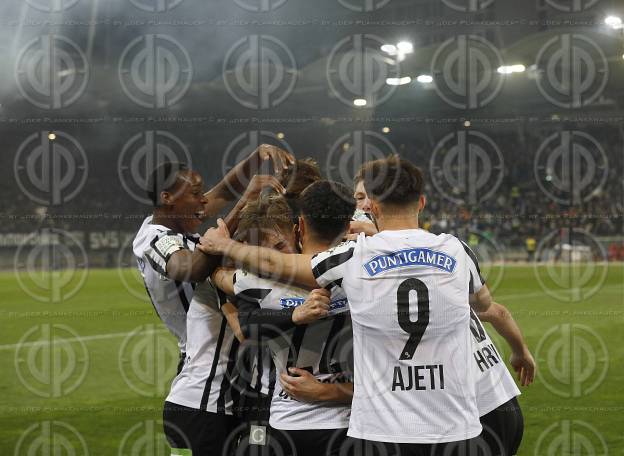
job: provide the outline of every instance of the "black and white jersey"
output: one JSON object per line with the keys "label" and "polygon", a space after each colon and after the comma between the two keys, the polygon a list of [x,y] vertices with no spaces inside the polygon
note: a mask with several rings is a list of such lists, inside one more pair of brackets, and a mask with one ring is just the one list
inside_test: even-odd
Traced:
{"label": "black and white jersey", "polygon": [[[477,405],[481,417],[513,398],[521,394],[511,374],[507,368],[498,350],[477,315],[471,310],[471,320],[470,324],[472,349],[472,355],[477,368],[475,369],[477,393]],[[469,257],[470,283],[470,293],[477,293],[485,283],[481,273],[476,255],[466,244],[462,242],[463,246]]]}
{"label": "black and white jersey", "polygon": [[444,234],[438,236],[422,230],[385,231],[370,237],[359,235],[357,241],[347,242],[314,257],[312,261],[313,272],[320,287],[336,285],[343,288],[349,301],[353,328],[354,376],[354,393],[348,436],[367,440],[403,443],[430,443],[458,441],[476,437],[481,431],[476,400],[475,366],[471,350],[469,291],[470,274],[467,254],[459,240],[453,236]]}
{"label": "black and white jersey", "polygon": [[207,280],[197,286],[187,314],[187,333],[186,356],[183,368],[173,381],[170,392],[166,400],[172,403],[208,412],[232,414],[232,404],[237,392],[232,386],[235,379],[238,342],[220,309],[221,303],[217,292],[210,281]]}
{"label": "black and white jersey", "polygon": [[[270,426],[276,429],[289,430],[331,429],[347,428],[349,422],[350,407],[344,404],[321,402],[308,403],[299,401],[289,396],[283,389],[275,374],[287,372],[287,368],[296,367],[307,370],[321,382],[332,383],[352,382],[352,332],[347,300],[342,290],[338,289],[331,296],[329,316],[312,324],[295,326],[286,329],[278,328],[264,328],[263,335],[272,355],[273,381],[270,385],[273,390],[270,412]],[[257,303],[263,309],[279,311],[294,308],[304,303],[309,292],[300,288],[273,282],[239,270],[236,274],[235,286],[238,292],[258,297]]]}
{"label": "black and white jersey", "polygon": [[166,272],[166,265],[171,255],[177,251],[184,249],[194,250],[195,246],[199,241],[200,236],[176,233],[164,226],[151,223],[153,216],[149,216],[144,221],[133,241],[133,252],[137,260],[138,267],[142,275],[147,293],[159,317],[170,331],[176,336],[181,351],[185,352],[186,334],[186,316],[194,291],[195,284],[188,282],[182,282],[170,279]]}

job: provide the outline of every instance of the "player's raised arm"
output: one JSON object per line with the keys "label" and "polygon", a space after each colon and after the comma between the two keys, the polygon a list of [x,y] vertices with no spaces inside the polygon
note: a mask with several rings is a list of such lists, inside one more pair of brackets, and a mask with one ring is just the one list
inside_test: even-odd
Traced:
{"label": "player's raised arm", "polygon": [[223,255],[232,259],[238,266],[262,276],[288,283],[292,282],[298,285],[313,289],[318,287],[311,268],[312,255],[292,254],[287,254],[271,249],[246,245],[235,241],[230,238],[229,232],[223,220],[219,219],[217,228],[211,228],[203,235],[197,248],[208,255]]}
{"label": "player's raised arm", "polygon": [[204,194],[205,198],[204,210],[208,217],[215,216],[227,203],[232,201],[248,187],[247,183],[257,171],[265,161],[272,161],[275,175],[291,166],[295,161],[294,157],[289,153],[275,146],[266,144],[262,144],[246,159],[232,168],[220,182]]}
{"label": "player's raised arm", "polygon": [[536,363],[528,348],[521,331],[508,309],[502,305],[494,302],[486,312],[478,313],[478,316],[482,321],[491,323],[495,329],[506,341],[512,349],[512,354],[510,362],[517,374],[522,386],[526,386],[532,383],[534,379],[536,368]]}
{"label": "player's raised arm", "polygon": [[326,402],[351,403],[353,395],[353,383],[321,383],[315,376],[303,369],[292,367],[288,369],[288,374],[284,373],[280,374],[280,381],[284,390],[292,397],[303,402]]}

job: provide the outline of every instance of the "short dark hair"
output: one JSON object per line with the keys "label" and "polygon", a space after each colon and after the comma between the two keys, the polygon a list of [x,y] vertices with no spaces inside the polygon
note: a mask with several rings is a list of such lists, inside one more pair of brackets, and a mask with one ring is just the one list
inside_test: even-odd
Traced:
{"label": "short dark hair", "polygon": [[397,155],[393,155],[386,158],[372,161],[363,164],[356,176],[355,181],[362,180],[367,193],[368,197],[376,200],[383,204],[398,205],[412,204],[418,201],[423,191],[424,185],[424,177],[422,171],[416,166],[407,160],[401,158]]}
{"label": "short dark hair", "polygon": [[257,245],[263,240],[267,232],[275,230],[293,230],[292,218],[290,209],[284,197],[279,195],[263,195],[257,199],[247,203],[241,211],[237,231],[237,239]]}
{"label": "short dark hair", "polygon": [[310,185],[302,192],[298,202],[300,211],[310,229],[322,240],[332,241],[343,237],[353,216],[356,205],[351,189],[341,183],[325,180],[320,180]]}
{"label": "short dark hair", "polygon": [[280,181],[286,190],[284,196],[290,207],[293,215],[293,224],[297,224],[297,217],[299,213],[298,201],[299,197],[303,190],[313,183],[321,180],[321,173],[317,162],[313,158],[296,159],[295,163],[287,169],[282,171],[279,176]]}
{"label": "short dark hair", "polygon": [[163,162],[154,169],[148,179],[147,184],[147,195],[155,207],[160,206],[160,193],[164,191],[170,191],[174,186],[176,182],[178,174],[182,171],[188,170],[187,164],[176,162]]}

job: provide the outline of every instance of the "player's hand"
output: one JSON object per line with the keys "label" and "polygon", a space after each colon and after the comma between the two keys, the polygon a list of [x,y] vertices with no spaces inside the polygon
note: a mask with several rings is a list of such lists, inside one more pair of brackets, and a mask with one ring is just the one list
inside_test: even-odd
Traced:
{"label": "player's hand", "polygon": [[349,234],[356,234],[363,233],[367,236],[371,236],[378,233],[377,229],[374,224],[374,223],[366,221],[356,221],[350,221]]}
{"label": "player's hand", "polygon": [[529,386],[534,380],[536,369],[536,362],[526,346],[522,353],[512,353],[510,360],[510,363],[515,371],[522,386]]}
{"label": "player's hand", "polygon": [[282,149],[276,146],[266,144],[262,144],[252,153],[252,157],[256,153],[260,164],[265,161],[271,160],[273,165],[274,171],[277,175],[281,170],[288,168],[295,163],[295,159],[293,155]]}
{"label": "player's hand", "polygon": [[302,325],[311,323],[328,315],[330,304],[330,299],[331,295],[329,291],[325,289],[316,289],[311,291],[307,298],[303,304],[295,308],[292,315],[292,321],[297,325]]}
{"label": "player's hand", "polygon": [[251,201],[257,199],[263,189],[267,188],[271,188],[281,195],[286,190],[276,177],[271,175],[254,175],[243,195],[242,199],[246,201]]}
{"label": "player's hand", "polygon": [[312,402],[320,400],[320,398],[323,388],[323,384],[307,371],[302,369],[292,367],[288,369],[290,376],[286,373],[280,374],[280,382],[285,392],[291,397],[302,402]]}
{"label": "player's hand", "polygon": [[229,231],[224,221],[220,217],[217,221],[217,227],[208,229],[200,239],[200,243],[195,247],[206,254],[218,255],[224,253],[227,248],[227,246],[231,240]]}

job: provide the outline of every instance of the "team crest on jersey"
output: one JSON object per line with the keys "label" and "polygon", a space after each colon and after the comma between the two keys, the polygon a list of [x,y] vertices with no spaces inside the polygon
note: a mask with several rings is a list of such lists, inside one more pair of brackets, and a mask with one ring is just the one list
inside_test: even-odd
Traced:
{"label": "team crest on jersey", "polygon": [[417,266],[433,267],[451,273],[454,271],[457,263],[456,259],[444,253],[425,248],[412,248],[377,256],[362,265],[370,277],[373,277],[389,270],[408,267]]}

